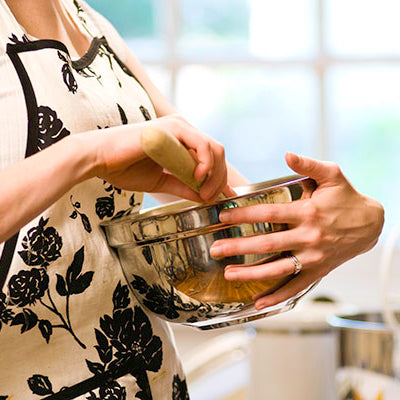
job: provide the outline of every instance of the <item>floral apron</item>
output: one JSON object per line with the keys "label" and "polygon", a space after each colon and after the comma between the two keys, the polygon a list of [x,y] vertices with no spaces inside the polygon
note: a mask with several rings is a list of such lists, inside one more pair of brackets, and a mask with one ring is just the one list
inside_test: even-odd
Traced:
{"label": "floral apron", "polygon": [[[57,399],[123,400],[138,399],[188,399],[186,385],[168,325],[160,319],[145,312],[128,290],[116,255],[108,246],[99,224],[106,219],[115,218],[140,210],[142,194],[124,191],[98,178],[93,178],[76,186],[4,244],[0,245],[0,274],[4,282],[0,294],[0,400]],[[4,0],[0,0],[0,169],[46,148],[69,135],[90,130],[98,130],[98,136],[108,127],[148,120],[155,117],[155,111],[146,92],[113,49],[118,47],[115,31],[98,27],[108,27],[107,22],[82,1],[64,0],[64,4],[70,16],[91,42],[90,48],[82,58],[73,61],[64,43],[52,40],[38,40],[28,37],[12,15]]]}

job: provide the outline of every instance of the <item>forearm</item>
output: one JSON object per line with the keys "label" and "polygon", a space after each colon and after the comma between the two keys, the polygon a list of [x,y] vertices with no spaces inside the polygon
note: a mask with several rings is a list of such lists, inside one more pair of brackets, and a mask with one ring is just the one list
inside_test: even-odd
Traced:
{"label": "forearm", "polygon": [[0,171],[1,192],[0,201],[0,243],[3,242],[56,201],[66,192],[75,185],[89,177],[95,164],[92,155],[81,148],[81,143],[77,135],[73,135],[30,157]]}

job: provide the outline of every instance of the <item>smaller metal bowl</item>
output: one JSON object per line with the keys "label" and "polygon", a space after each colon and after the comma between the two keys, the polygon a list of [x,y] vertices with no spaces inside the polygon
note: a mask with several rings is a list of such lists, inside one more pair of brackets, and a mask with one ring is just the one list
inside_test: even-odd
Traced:
{"label": "smaller metal bowl", "polygon": [[[394,376],[393,364],[394,338],[393,334],[389,328],[383,321],[382,313],[374,312],[364,313],[337,316],[332,316],[328,321],[330,325],[336,328],[339,332],[340,348],[340,367],[353,367],[365,369],[389,376]],[[398,317],[400,313],[396,313]]]}
{"label": "smaller metal bowl", "polygon": [[273,315],[292,308],[298,300],[307,290],[276,306],[259,311],[254,308],[254,296],[261,294],[270,294],[285,284],[293,277],[247,282],[232,282],[224,279],[224,269],[226,265],[237,264],[256,265],[282,257],[281,253],[257,254],[228,257],[216,260],[210,256],[209,250],[214,241],[221,239],[246,237],[284,230],[288,227],[284,224],[266,223],[231,225],[220,223],[219,214],[223,209],[263,204],[290,202],[309,196],[315,186],[315,182],[308,178],[297,175],[242,187],[237,189],[239,196],[208,205],[201,205],[187,201],[181,201],[164,206],[157,207],[126,217],[103,224],[109,244],[117,250],[123,270],[130,288],[141,304],[151,311],[170,321],[192,325],[202,329],[210,329],[248,321],[268,315]]}

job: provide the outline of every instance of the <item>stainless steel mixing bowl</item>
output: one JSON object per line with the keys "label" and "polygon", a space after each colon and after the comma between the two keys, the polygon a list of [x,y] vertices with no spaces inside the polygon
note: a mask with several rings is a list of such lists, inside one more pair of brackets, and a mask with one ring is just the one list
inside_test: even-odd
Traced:
{"label": "stainless steel mixing bowl", "polygon": [[231,225],[222,224],[219,220],[219,211],[229,208],[263,204],[290,202],[310,195],[315,186],[314,180],[296,175],[288,177],[237,188],[239,196],[207,205],[201,205],[187,201],[181,201],[143,211],[139,213],[103,224],[109,244],[117,250],[122,267],[130,288],[141,304],[151,311],[170,321],[196,326],[201,329],[210,329],[245,322],[268,315],[273,315],[291,309],[296,303],[310,288],[294,297],[276,306],[259,311],[254,308],[253,295],[272,293],[290,280],[293,276],[283,279],[271,279],[262,281],[242,282],[225,281],[223,274],[225,265],[238,264],[255,265],[273,260],[284,255],[277,253],[245,255],[215,259],[210,256],[209,250],[213,242],[219,239],[244,237],[285,230],[287,225],[272,223],[262,223]]}

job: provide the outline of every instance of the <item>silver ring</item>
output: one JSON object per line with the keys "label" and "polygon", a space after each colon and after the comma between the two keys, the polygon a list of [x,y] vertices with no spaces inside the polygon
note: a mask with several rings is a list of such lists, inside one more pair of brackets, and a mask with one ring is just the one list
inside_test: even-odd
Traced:
{"label": "silver ring", "polygon": [[293,260],[294,265],[294,269],[293,274],[296,275],[300,273],[303,267],[302,263],[298,260],[296,256],[292,255],[290,255],[292,262]]}

